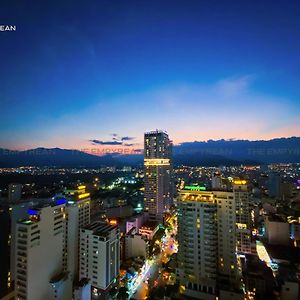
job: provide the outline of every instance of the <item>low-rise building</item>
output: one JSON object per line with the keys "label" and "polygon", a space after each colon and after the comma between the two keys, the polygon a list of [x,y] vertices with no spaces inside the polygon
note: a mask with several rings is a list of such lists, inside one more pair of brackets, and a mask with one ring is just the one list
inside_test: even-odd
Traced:
{"label": "low-rise building", "polygon": [[255,299],[271,299],[273,295],[274,288],[276,284],[271,268],[269,268],[265,262],[261,260],[255,255],[246,255],[246,259],[244,260],[243,267],[243,274],[247,295],[251,295],[255,296]]}
{"label": "low-rise building", "polygon": [[141,256],[145,258],[147,258],[149,253],[149,240],[142,235],[141,234],[137,234],[134,228],[132,228],[130,232],[125,236],[125,256],[126,260],[128,258]]}
{"label": "low-rise building", "polygon": [[274,245],[289,245],[290,241],[290,232],[289,223],[279,216],[277,215],[273,215],[271,216],[266,216],[265,219],[266,236],[268,240],[268,243]]}
{"label": "low-rise building", "polygon": [[281,289],[281,299],[288,300],[298,300],[300,296],[299,289],[299,278],[300,272],[296,269],[295,265],[287,264],[282,264],[279,266],[278,275],[279,282]]}
{"label": "low-rise building", "polygon": [[159,228],[159,223],[155,221],[147,221],[147,222],[143,224],[139,230],[139,234],[145,237],[149,240],[152,240],[153,237],[158,230]]}
{"label": "low-rise building", "polygon": [[145,221],[147,221],[147,219],[146,214],[142,214],[135,216],[126,221],[126,233],[128,233],[132,228],[136,228],[137,231],[139,231],[139,230]]}

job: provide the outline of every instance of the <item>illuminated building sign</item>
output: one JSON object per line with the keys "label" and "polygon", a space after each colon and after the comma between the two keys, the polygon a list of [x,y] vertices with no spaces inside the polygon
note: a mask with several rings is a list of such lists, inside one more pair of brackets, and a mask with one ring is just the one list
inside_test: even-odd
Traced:
{"label": "illuminated building sign", "polygon": [[241,223],[236,223],[237,228],[240,229],[247,229],[247,224]]}
{"label": "illuminated building sign", "polygon": [[144,165],[147,166],[169,166],[170,164],[170,159],[145,159],[144,161]]}
{"label": "illuminated building sign", "polygon": [[204,186],[185,186],[184,188],[185,190],[198,191],[205,191],[206,189],[206,187]]}
{"label": "illuminated building sign", "polygon": [[79,199],[83,199],[89,197],[90,195],[90,193],[85,193],[78,195],[78,197]]}
{"label": "illuminated building sign", "polygon": [[37,215],[40,213],[36,210],[32,209],[28,209],[27,212],[27,214],[32,215]]}
{"label": "illuminated building sign", "polygon": [[247,183],[247,181],[245,180],[234,180],[233,183],[237,185],[246,185]]}

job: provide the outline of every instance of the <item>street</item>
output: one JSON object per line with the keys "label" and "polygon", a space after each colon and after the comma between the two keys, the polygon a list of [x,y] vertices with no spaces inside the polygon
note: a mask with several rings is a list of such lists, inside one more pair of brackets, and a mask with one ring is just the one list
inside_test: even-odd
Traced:
{"label": "street", "polygon": [[140,282],[137,287],[134,293],[130,295],[129,299],[134,299],[138,300],[147,299],[147,298],[152,287],[164,287],[166,284],[166,280],[163,276],[163,270],[162,265],[167,263],[171,255],[177,252],[177,246],[175,240],[172,236],[176,235],[176,225],[169,233],[166,229],[166,235],[161,239],[160,243],[160,247],[161,251],[154,259],[149,268],[140,279]]}

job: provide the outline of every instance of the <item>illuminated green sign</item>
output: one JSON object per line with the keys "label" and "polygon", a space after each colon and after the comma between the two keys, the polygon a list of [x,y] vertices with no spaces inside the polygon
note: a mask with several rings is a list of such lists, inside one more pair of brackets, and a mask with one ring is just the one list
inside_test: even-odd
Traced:
{"label": "illuminated green sign", "polygon": [[184,188],[185,190],[200,191],[205,191],[206,189],[206,187],[204,186],[185,186]]}

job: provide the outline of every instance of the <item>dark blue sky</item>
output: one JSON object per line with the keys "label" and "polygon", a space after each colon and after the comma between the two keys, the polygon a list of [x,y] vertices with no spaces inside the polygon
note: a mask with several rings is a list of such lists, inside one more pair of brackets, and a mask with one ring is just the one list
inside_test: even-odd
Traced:
{"label": "dark blue sky", "polygon": [[1,147],[18,148],[28,148],[37,146],[88,147],[91,139],[110,141],[113,131],[122,136],[136,137],[136,143],[141,143],[143,131],[158,128],[166,129],[175,142],[221,138],[243,138],[256,139],[298,135],[300,131],[299,109],[300,63],[300,1],[200,1],[124,1],[24,1],[5,0],[0,4],[0,24],[17,25],[17,32],[0,32],[1,71],[0,92],[1,105],[0,134]]}

